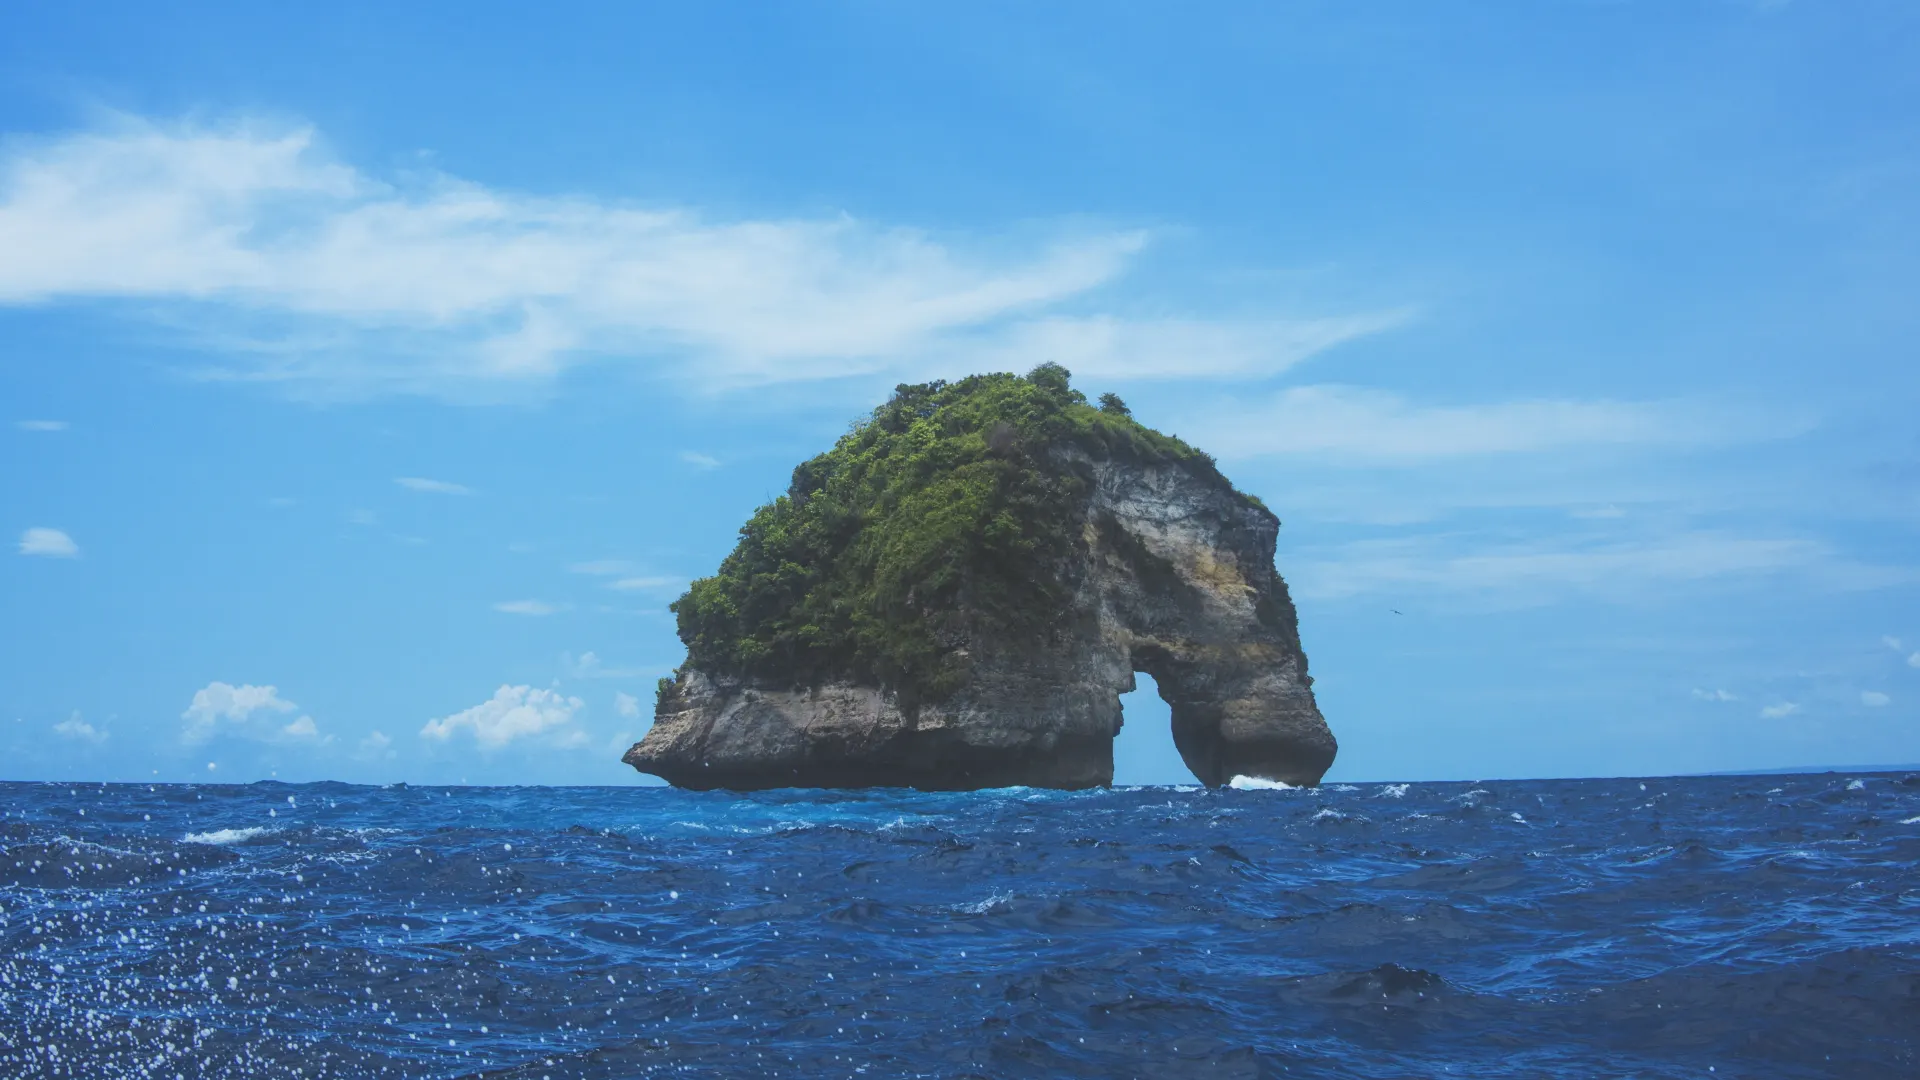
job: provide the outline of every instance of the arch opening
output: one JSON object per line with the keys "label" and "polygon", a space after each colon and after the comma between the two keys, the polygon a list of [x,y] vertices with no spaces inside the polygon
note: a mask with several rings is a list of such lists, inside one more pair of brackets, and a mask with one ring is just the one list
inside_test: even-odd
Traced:
{"label": "arch opening", "polygon": [[1113,785],[1118,786],[1153,785],[1193,785],[1199,780],[1185,763],[1174,742],[1172,731],[1171,707],[1161,696],[1156,681],[1145,672],[1135,672],[1135,690],[1120,695],[1122,725],[1113,742]]}

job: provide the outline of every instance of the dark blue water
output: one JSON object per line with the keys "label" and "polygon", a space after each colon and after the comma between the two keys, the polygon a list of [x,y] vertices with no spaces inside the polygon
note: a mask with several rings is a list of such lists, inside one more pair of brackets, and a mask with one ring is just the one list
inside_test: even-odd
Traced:
{"label": "dark blue water", "polygon": [[1092,792],[698,794],[658,789],[411,789],[337,786],[0,786],[0,1075],[11,1077],[1154,1077],[1900,1077],[1920,1074],[1920,778],[1827,776],[1340,786],[1314,791],[1139,789]]}

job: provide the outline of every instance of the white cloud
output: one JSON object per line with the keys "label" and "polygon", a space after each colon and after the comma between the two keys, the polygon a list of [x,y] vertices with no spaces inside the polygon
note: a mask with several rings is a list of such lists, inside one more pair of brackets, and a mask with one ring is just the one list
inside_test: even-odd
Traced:
{"label": "white cloud", "polygon": [[1904,646],[1900,638],[1888,635],[1882,638],[1883,643],[1886,647],[1895,652],[1904,652]]}
{"label": "white cloud", "polygon": [[557,606],[540,600],[529,599],[494,603],[494,610],[505,613],[529,616],[543,616],[550,615],[560,610]]}
{"label": "white cloud", "polygon": [[1908,656],[1907,661],[1908,666],[1916,668],[1920,668],[1920,652],[1916,652]]}
{"label": "white cloud", "polygon": [[58,529],[43,527],[32,527],[24,531],[18,544],[18,550],[21,555],[60,558],[77,558],[80,554],[78,547],[68,534]]}
{"label": "white cloud", "polygon": [[298,708],[293,702],[280,698],[275,686],[233,685],[216,681],[196,692],[188,708],[181,714],[185,724],[182,734],[183,740],[189,743],[203,742],[222,729],[256,738],[291,740],[318,738],[318,731],[311,717],[302,716],[283,726],[263,726],[253,722],[256,717],[293,712]]}
{"label": "white cloud", "polygon": [[538,737],[557,746],[568,747],[582,744],[587,736],[571,725],[574,715],[585,706],[579,698],[563,696],[554,690],[520,686],[502,685],[488,701],[447,717],[428,721],[419,734],[424,738],[445,742],[461,729],[469,729],[482,750],[495,750],[517,740]]}
{"label": "white cloud", "polygon": [[678,587],[683,583],[683,579],[667,576],[633,576],[619,579],[609,583],[607,587],[618,590],[631,591],[670,588]]}
{"label": "white cloud", "polygon": [[396,477],[393,482],[402,487],[416,492],[459,495],[470,495],[472,490],[461,484],[419,477]]}
{"label": "white cloud", "polygon": [[53,725],[52,730],[57,734],[66,738],[84,741],[97,745],[106,742],[110,733],[96,729],[84,720],[79,712],[74,712],[70,717]]}
{"label": "white cloud", "polygon": [[682,451],[679,455],[680,460],[703,470],[709,470],[717,468],[722,464],[719,460],[709,455],[693,451]]}
{"label": "white cloud", "polygon": [[1886,693],[1874,691],[1863,691],[1860,695],[1861,704],[1868,707],[1881,707],[1890,704],[1892,698]]}
{"label": "white cloud", "polygon": [[15,425],[18,430],[30,432],[61,432],[67,430],[69,426],[66,421],[56,420],[31,419],[15,421]]}
{"label": "white cloud", "polygon": [[1271,371],[1325,345],[1391,324],[1394,314],[1239,325],[1188,320],[1048,319],[1043,310],[1112,281],[1127,269],[1149,239],[1139,230],[1061,230],[1040,242],[979,242],[837,217],[711,221],[693,210],[583,197],[544,197],[497,190],[449,176],[416,176],[389,183],[329,157],[312,129],[268,122],[158,124],[125,117],[109,129],[13,143],[0,162],[0,303],[35,304],[76,297],[174,304],[171,316],[244,362],[215,376],[301,382],[348,392],[390,389],[437,392],[549,377],[589,357],[626,358],[712,384],[740,385],[875,372],[964,349],[1008,353],[1047,343],[1067,350],[1091,373],[1143,377]]}
{"label": "white cloud", "polygon": [[396,756],[392,748],[392,739],[381,731],[374,730],[358,742],[357,756],[365,760],[390,759]]}
{"label": "white cloud", "polygon": [[625,560],[615,559],[604,559],[573,563],[567,567],[569,572],[588,575],[607,576],[630,573],[634,568],[633,564]]}
{"label": "white cloud", "polygon": [[1723,689],[1707,690],[1696,688],[1692,692],[1693,697],[1700,700],[1723,702],[1730,702],[1740,700],[1737,696]]}
{"label": "white cloud", "polygon": [[618,715],[624,718],[636,718],[640,716],[641,712],[639,700],[633,695],[618,691],[615,696],[615,708]]}
{"label": "white cloud", "polygon": [[1637,402],[1541,400],[1450,406],[1419,405],[1381,390],[1335,385],[1291,387],[1264,401],[1222,403],[1208,414],[1187,416],[1175,429],[1205,433],[1207,447],[1223,457],[1290,455],[1369,463],[1402,463],[1477,455],[1530,452],[1598,445],[1703,443],[1784,433],[1777,423],[1764,431],[1756,421],[1672,402]]}
{"label": "white cloud", "polygon": [[1800,706],[1795,703],[1781,703],[1761,708],[1759,716],[1769,719],[1780,719],[1800,712]]}
{"label": "white cloud", "polygon": [[348,523],[358,526],[369,527],[378,524],[378,518],[372,511],[361,508],[350,511],[347,516]]}
{"label": "white cloud", "polygon": [[561,668],[572,678],[631,678],[644,676],[650,673],[649,669],[607,666],[595,651],[585,651],[576,661],[569,652],[560,655]]}

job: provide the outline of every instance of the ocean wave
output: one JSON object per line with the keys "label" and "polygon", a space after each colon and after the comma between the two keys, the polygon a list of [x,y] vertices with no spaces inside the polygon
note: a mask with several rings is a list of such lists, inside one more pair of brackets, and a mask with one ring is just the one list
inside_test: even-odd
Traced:
{"label": "ocean wave", "polygon": [[182,839],[184,843],[224,846],[240,844],[275,831],[265,827],[246,827],[244,828],[229,828],[185,834]]}
{"label": "ocean wave", "polygon": [[773,792],[738,795],[650,789],[328,789],[287,814],[288,788],[0,785],[0,1038],[0,1074],[227,1080],[597,1080],[613,1076],[862,1078],[1271,1077],[1804,1076],[1910,1075],[1920,944],[1895,911],[1920,869],[1920,787],[1872,779],[1850,793],[1843,777],[1661,779],[1655,793],[1630,780],[1333,785],[1279,799],[1157,788],[1068,793]]}
{"label": "ocean wave", "polygon": [[1235,790],[1300,790],[1298,786],[1275,780],[1245,775],[1234,775],[1227,786]]}

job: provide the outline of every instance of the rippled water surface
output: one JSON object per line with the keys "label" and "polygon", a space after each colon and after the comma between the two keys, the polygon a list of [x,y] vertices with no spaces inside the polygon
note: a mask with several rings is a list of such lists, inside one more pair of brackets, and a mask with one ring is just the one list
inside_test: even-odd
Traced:
{"label": "rippled water surface", "polygon": [[1831,776],[1339,786],[1313,791],[1139,789],[1087,792],[701,794],[658,789],[0,785],[0,1075],[66,1077],[1084,1077],[1891,1077],[1920,1075],[1920,777]]}

